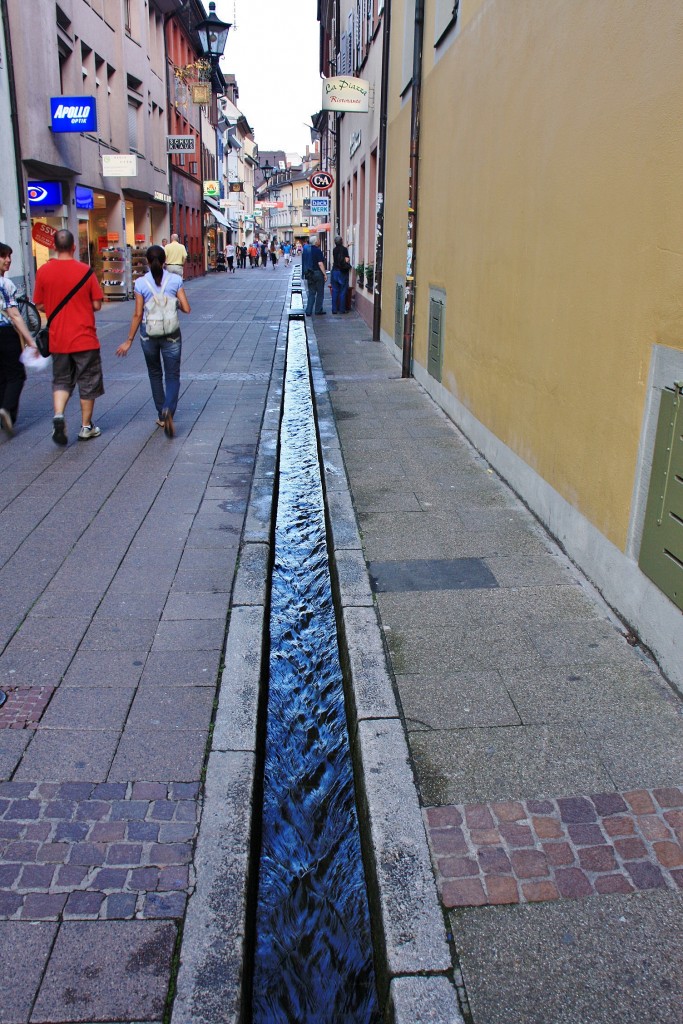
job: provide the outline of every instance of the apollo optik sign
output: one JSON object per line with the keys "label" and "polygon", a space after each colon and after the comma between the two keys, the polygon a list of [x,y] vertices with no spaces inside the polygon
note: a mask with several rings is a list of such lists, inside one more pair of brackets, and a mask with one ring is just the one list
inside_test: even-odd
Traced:
{"label": "apollo optik sign", "polygon": [[87,96],[80,96],[72,97],[61,96],[50,98],[51,116],[51,127],[53,131],[59,133],[93,131],[97,131],[97,117],[95,97]]}

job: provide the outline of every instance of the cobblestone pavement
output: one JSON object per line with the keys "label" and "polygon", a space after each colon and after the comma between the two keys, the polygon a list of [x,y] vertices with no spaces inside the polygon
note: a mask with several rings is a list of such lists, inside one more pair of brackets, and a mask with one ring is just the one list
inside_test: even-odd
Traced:
{"label": "cobblestone pavement", "polygon": [[67,410],[68,448],[60,449],[51,442],[50,379],[31,375],[23,395],[16,437],[0,440],[0,585],[4,603],[0,626],[0,686],[9,696],[0,713],[0,962],[3,966],[0,1013],[1,1022],[158,1021],[163,1017],[179,923],[194,883],[192,855],[200,810],[202,763],[212,717],[235,565],[288,275],[280,267],[275,273],[218,275],[186,283],[193,313],[183,321],[183,357],[176,440],[170,441],[153,425],[156,416],[139,343],[125,360],[115,360],[114,350],[127,333],[133,303],[109,304],[97,315],[107,389],[94,411],[103,436],[86,444],[76,442],[79,419],[76,398]]}
{"label": "cobblestone pavement", "polygon": [[338,428],[344,461],[422,804],[438,889],[451,925],[456,979],[462,976],[463,1008],[474,1024],[630,1024],[683,1022],[683,721],[680,697],[527,510],[414,380],[401,380],[400,364],[383,344],[373,343],[366,325],[353,314],[313,322]]}

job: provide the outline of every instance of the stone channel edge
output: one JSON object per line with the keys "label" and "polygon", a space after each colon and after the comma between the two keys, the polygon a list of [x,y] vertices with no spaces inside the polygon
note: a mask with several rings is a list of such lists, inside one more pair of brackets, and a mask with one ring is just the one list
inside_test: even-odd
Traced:
{"label": "stone channel edge", "polygon": [[[373,925],[379,992],[385,1019],[396,1024],[462,1024],[455,987],[449,977],[453,967],[405,737],[388,669],[332,409],[314,333],[308,321],[307,332],[324,476],[335,601],[340,611],[340,651],[351,710],[350,735],[359,799],[359,815]],[[295,275],[291,308],[283,308],[234,586],[219,697],[206,775],[203,808],[195,855],[196,889],[188,901],[171,1024],[240,1024],[244,1019],[245,965],[248,946],[248,909],[251,880],[252,809],[257,781],[257,729],[268,602],[267,573],[269,567],[280,416],[289,321],[304,313]]]}

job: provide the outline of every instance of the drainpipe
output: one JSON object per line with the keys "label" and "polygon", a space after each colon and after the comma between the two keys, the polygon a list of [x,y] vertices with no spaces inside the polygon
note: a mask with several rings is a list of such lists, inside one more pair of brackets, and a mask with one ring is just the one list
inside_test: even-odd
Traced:
{"label": "drainpipe", "polygon": [[406,264],[406,279],[402,366],[402,378],[412,377],[412,362],[414,331],[414,317],[416,266],[416,250],[418,218],[418,186],[420,119],[420,111],[424,17],[424,0],[416,0],[415,9],[415,25],[411,98],[411,128],[407,243]]}
{"label": "drainpipe", "polygon": [[379,152],[376,209],[376,243],[373,316],[373,329],[372,338],[375,342],[380,340],[381,324],[381,303],[383,256],[384,195],[386,172],[386,152],[389,75],[390,28],[391,16],[391,0],[385,0],[383,14],[380,112],[379,137]]}
{"label": "drainpipe", "polygon": [[24,288],[27,295],[31,295],[31,290],[29,270],[29,258],[30,250],[26,195],[24,189],[24,177],[21,159],[21,150],[17,95],[15,82],[8,7],[7,0],[0,0],[0,6],[3,23],[5,49],[7,64],[7,77],[10,103],[11,107],[11,118],[15,165],[15,172],[18,200],[18,206],[20,221],[20,238],[21,242]]}

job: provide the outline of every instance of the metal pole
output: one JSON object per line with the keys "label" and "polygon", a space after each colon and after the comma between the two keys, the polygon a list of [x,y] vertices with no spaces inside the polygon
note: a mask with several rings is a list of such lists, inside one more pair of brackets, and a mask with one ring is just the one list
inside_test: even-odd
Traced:
{"label": "metal pole", "polygon": [[385,0],[383,15],[381,83],[379,138],[378,142],[379,150],[376,208],[376,244],[373,310],[373,328],[372,339],[379,342],[381,331],[381,304],[383,261],[384,195],[386,172],[386,152],[389,75],[390,26],[391,18],[391,0]]}
{"label": "metal pole", "polygon": [[424,17],[424,0],[416,0],[415,11],[415,25],[411,103],[411,126],[409,183],[405,305],[402,362],[402,378],[412,377],[412,363],[416,269],[416,250],[418,219],[417,215],[420,126],[420,110],[422,67],[422,56]]}
{"label": "metal pole", "polygon": [[19,227],[22,250],[22,260],[25,294],[30,295],[31,289],[30,285],[29,260],[30,249],[27,210],[27,202],[24,182],[18,114],[18,105],[15,82],[8,5],[6,0],[0,0],[0,6],[2,14],[5,48],[7,63],[7,74],[9,94],[11,109],[11,116],[19,215]]}

